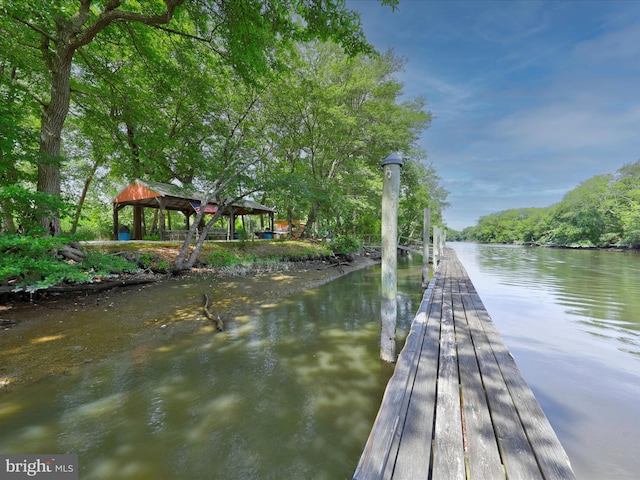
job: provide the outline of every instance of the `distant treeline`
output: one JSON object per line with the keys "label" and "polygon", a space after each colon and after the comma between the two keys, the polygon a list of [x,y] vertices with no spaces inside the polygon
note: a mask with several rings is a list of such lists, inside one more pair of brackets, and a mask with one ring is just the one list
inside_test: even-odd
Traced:
{"label": "distant treeline", "polygon": [[461,233],[462,239],[486,243],[529,243],[578,247],[604,247],[615,246],[640,248],[640,160],[619,169],[616,173],[596,176],[584,182],[566,194],[560,203],[544,208],[530,208],[512,209],[481,217],[476,226],[464,229]]}

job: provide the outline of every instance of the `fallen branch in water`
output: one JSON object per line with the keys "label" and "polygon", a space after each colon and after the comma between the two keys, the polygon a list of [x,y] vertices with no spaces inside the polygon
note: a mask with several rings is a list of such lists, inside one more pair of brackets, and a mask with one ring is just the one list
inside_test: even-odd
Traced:
{"label": "fallen branch in water", "polygon": [[215,318],[209,310],[210,299],[209,298],[207,294],[205,292],[204,297],[205,302],[203,308],[205,314],[208,319],[214,322],[218,331],[222,331],[224,329],[224,325],[218,314]]}
{"label": "fallen branch in water", "polygon": [[322,270],[333,267],[337,266],[340,272],[344,274],[344,269],[341,267],[344,265],[350,265],[350,261],[343,261],[334,254],[332,254],[328,259],[330,263],[329,265],[325,266]]}
{"label": "fallen branch in water", "polygon": [[321,268],[318,269],[320,270],[324,270],[333,267],[340,267],[346,265],[350,265],[350,262],[339,262],[337,263],[332,263]]}

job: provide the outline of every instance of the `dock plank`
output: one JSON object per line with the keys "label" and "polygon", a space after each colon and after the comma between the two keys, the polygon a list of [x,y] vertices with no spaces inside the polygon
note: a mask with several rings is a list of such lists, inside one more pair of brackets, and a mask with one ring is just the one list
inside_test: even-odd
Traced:
{"label": "dock plank", "polygon": [[454,316],[456,332],[456,337],[458,341],[458,359],[461,382],[462,405],[463,407],[466,448],[470,474],[471,478],[490,479],[496,479],[505,478],[505,473],[497,443],[485,390],[480,373],[477,357],[462,300],[462,294],[454,294]]}
{"label": "dock plank", "polygon": [[[465,466],[460,397],[456,344],[453,322],[453,308],[450,288],[445,288],[443,292],[439,364],[437,386],[435,429],[433,443],[433,478],[465,478]],[[445,277],[445,283],[450,286],[450,279]]]}
{"label": "dock plank", "polygon": [[[491,414],[491,419],[502,458],[503,463],[509,479],[532,480],[543,478],[537,464],[535,455],[530,444],[514,403],[514,398],[510,395],[497,358],[484,328],[472,297],[468,296],[462,300],[466,307],[467,317],[472,335],[476,342],[476,354]],[[506,347],[501,339],[494,347],[500,351],[504,351]]]}
{"label": "dock plank", "polygon": [[409,480],[415,478],[428,478],[430,465],[431,446],[434,412],[436,401],[437,358],[439,354],[440,322],[442,308],[441,299],[437,299],[430,296],[431,300],[423,318],[425,328],[422,347],[419,353],[418,364],[421,374],[416,376],[407,408],[407,413],[400,440],[392,478],[399,480]]}
{"label": "dock plank", "polygon": [[539,468],[544,478],[549,480],[554,479],[561,480],[575,477],[570,465],[570,461],[557,436],[529,386],[519,370],[513,357],[504,343],[495,325],[491,320],[480,298],[470,280],[467,281],[473,291],[472,299],[490,342],[506,383],[514,402],[528,439],[534,451]]}
{"label": "dock plank", "polygon": [[436,274],[429,284],[382,400],[381,406],[353,477],[358,480],[463,479],[576,479],[566,453],[496,328],[466,272],[453,251],[447,249]]}
{"label": "dock plank", "polygon": [[396,460],[398,447],[408,410],[408,406],[418,366],[419,356],[422,351],[422,344],[427,321],[427,309],[433,308],[431,297],[433,293],[433,284],[423,293],[423,300],[413,322],[393,375],[388,384],[384,394],[381,406],[368,442],[353,477],[355,479],[387,479],[391,478]]}

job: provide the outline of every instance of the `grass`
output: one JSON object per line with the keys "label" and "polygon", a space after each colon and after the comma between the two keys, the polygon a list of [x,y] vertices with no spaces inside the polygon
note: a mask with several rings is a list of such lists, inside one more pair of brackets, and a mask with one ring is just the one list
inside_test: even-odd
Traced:
{"label": "grass", "polygon": [[[225,267],[263,263],[275,263],[285,261],[297,261],[324,258],[331,254],[331,249],[327,244],[316,242],[297,240],[264,240],[253,242],[234,241],[230,242],[208,242],[204,244],[199,252],[197,265],[203,267]],[[152,268],[159,263],[173,266],[182,245],[182,242],[166,242],[131,241],[100,245],[94,245],[86,247],[108,254],[129,252],[132,256],[138,255],[141,263],[147,268]]]}

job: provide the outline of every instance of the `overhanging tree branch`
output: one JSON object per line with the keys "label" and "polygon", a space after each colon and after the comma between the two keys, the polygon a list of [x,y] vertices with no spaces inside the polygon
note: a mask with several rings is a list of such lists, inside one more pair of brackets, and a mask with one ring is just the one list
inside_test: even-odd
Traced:
{"label": "overhanging tree branch", "polygon": [[[185,0],[165,0],[166,9],[163,13],[155,15],[147,15],[128,11],[118,10],[115,8],[121,4],[117,1],[111,2],[109,6],[113,5],[113,9],[107,9],[99,15],[95,22],[86,29],[83,34],[77,37],[74,41],[70,43],[69,48],[75,50],[90,43],[98,34],[112,23],[121,22],[133,22],[140,23],[151,26],[168,23],[172,18],[175,12],[176,8],[183,4]],[[84,1],[90,3],[90,0]]]}

